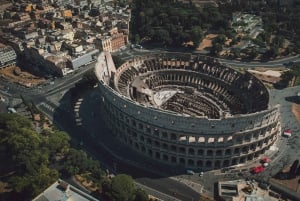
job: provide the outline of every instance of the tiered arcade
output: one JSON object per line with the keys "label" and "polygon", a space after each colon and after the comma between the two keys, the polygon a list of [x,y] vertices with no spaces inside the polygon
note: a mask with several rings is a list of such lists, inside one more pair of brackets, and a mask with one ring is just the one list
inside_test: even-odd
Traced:
{"label": "tiered arcade", "polygon": [[274,144],[281,129],[280,124],[279,107],[270,108],[268,104],[269,100],[269,93],[263,84],[249,73],[242,73],[221,65],[213,59],[204,56],[189,54],[153,54],[137,57],[127,61],[116,69],[109,53],[101,53],[95,68],[96,74],[100,82],[99,87],[102,95],[104,118],[107,124],[119,140],[139,152],[158,161],[191,169],[210,170],[245,163],[259,157]]}

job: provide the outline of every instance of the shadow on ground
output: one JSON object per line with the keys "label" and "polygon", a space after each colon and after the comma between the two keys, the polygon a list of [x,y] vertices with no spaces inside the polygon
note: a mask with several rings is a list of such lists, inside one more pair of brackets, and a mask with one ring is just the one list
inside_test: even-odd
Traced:
{"label": "shadow on ground", "polygon": [[290,97],[286,97],[285,100],[293,103],[300,104],[300,97],[298,96],[288,96]]}
{"label": "shadow on ground", "polygon": [[178,166],[171,166],[158,163],[150,158],[135,152],[125,145],[120,143],[117,139],[107,127],[104,122],[101,113],[101,97],[97,89],[98,88],[88,88],[90,89],[80,91],[73,89],[64,94],[60,101],[60,106],[54,110],[53,120],[61,130],[63,130],[70,134],[72,141],[72,145],[78,148],[82,148],[87,152],[95,159],[99,160],[103,169],[108,169],[115,174],[125,173],[130,175],[138,181],[138,182],[151,187],[155,189],[159,189],[163,192],[174,197],[174,191],[175,192],[182,192],[176,194],[175,197],[181,200],[198,200],[200,195],[196,191],[181,183],[168,178],[169,177],[179,175],[185,173],[185,169]]}

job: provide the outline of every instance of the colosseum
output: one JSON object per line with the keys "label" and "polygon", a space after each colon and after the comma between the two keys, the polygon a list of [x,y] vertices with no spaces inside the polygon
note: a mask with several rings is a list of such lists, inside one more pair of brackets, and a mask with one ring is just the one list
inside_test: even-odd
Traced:
{"label": "colosseum", "polygon": [[275,142],[281,130],[279,106],[269,106],[269,93],[263,83],[248,72],[242,73],[218,63],[215,59],[200,55],[190,54],[160,53],[151,53],[135,57],[127,61],[116,69],[110,53],[100,53],[95,69],[99,82],[104,120],[116,138],[138,152],[160,162],[195,170],[210,170],[247,163],[258,158],[268,150]]}

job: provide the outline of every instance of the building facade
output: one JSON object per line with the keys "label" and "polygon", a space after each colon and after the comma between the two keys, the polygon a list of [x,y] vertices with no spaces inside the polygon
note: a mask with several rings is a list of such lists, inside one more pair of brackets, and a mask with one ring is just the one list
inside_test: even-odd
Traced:
{"label": "building facade", "polygon": [[109,127],[121,142],[126,144],[136,151],[160,162],[196,170],[211,170],[246,163],[259,157],[274,144],[281,130],[279,110],[279,106],[271,108],[269,104],[269,93],[263,84],[249,73],[242,74],[230,68],[221,65],[212,59],[204,56],[187,54],[176,55],[172,54],[156,54],[133,58],[116,69],[109,53],[100,53],[95,70],[100,83],[99,88],[102,102],[104,119]]}
{"label": "building facade", "polygon": [[4,45],[5,44],[0,43],[0,69],[3,68],[13,66],[16,64],[16,60],[17,56],[16,53],[12,47]]}

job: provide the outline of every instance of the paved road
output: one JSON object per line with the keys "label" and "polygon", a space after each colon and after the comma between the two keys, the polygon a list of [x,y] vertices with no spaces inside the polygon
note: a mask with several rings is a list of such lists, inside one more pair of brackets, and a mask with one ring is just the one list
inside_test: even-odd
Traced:
{"label": "paved road", "polygon": [[[292,62],[300,62],[300,58],[299,55],[293,55],[295,56],[290,56],[278,59],[263,62],[257,61],[251,61],[247,62],[243,61],[235,60],[224,59],[216,58],[221,64],[233,67],[251,68],[256,67],[261,67],[274,68],[285,67],[287,63]],[[132,56],[140,55],[149,54],[149,52],[169,52],[164,50],[158,49],[148,50],[144,49],[140,50],[141,49],[128,49],[128,48],[123,51],[117,52],[116,55],[117,55],[124,59],[128,59],[134,57]],[[197,53],[197,51],[194,52]]]}

